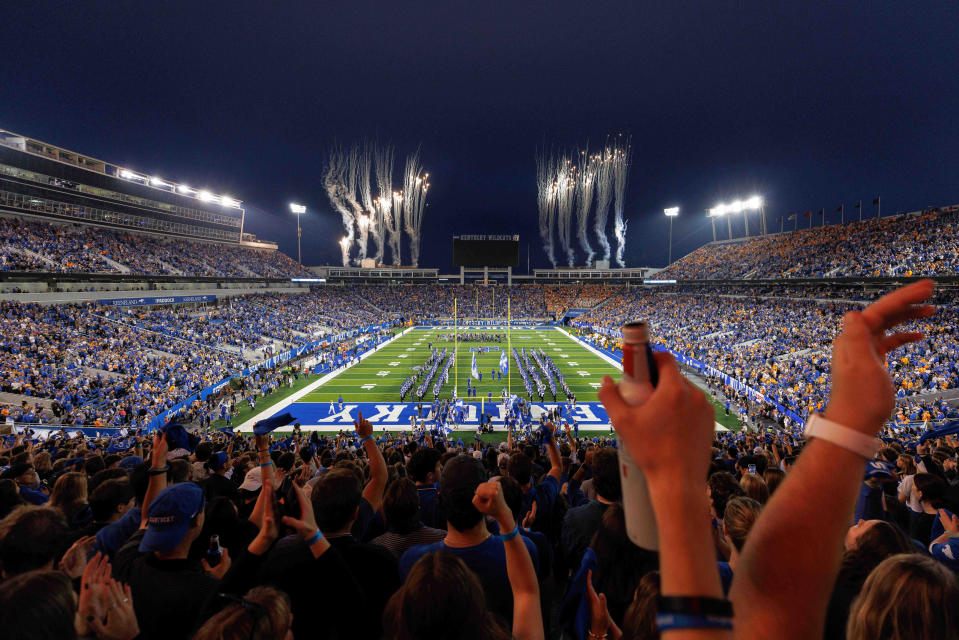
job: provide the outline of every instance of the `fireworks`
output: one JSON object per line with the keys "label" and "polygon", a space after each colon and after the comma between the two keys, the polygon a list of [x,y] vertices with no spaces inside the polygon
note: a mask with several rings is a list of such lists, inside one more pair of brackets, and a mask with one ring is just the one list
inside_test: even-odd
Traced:
{"label": "fireworks", "polygon": [[429,186],[428,173],[422,173],[419,157],[419,150],[407,157],[404,178],[404,197],[403,204],[404,226],[410,240],[412,266],[418,266],[422,221],[426,195]]}
{"label": "fireworks", "polygon": [[344,193],[346,189],[347,174],[349,170],[346,157],[340,148],[334,148],[330,154],[324,175],[324,188],[333,207],[341,216],[343,225],[347,234],[340,242],[343,252],[343,266],[349,266],[349,251],[354,241],[354,225],[355,219],[354,214]]}
{"label": "fireworks", "polygon": [[625,236],[624,201],[631,157],[631,138],[621,136],[606,143],[602,152],[591,155],[585,150],[557,156],[544,150],[537,151],[537,197],[539,230],[545,252],[552,266],[556,268],[554,234],[558,239],[570,267],[575,266],[576,252],[572,242],[573,212],[576,219],[576,236],[588,267],[596,256],[589,239],[589,214],[595,203],[592,228],[603,251],[603,260],[610,260],[611,248],[606,229],[610,205],[613,204],[614,214],[613,234],[616,240],[616,261],[620,267],[624,267]]}
{"label": "fireworks", "polygon": [[553,268],[557,267],[556,263],[553,238],[556,220],[556,201],[554,185],[554,159],[551,152],[548,156],[545,150],[537,152],[536,160],[537,170],[537,188],[539,219],[539,232],[544,244],[544,249]]}
{"label": "fireworks", "polygon": [[[354,260],[357,265],[370,253],[369,241],[372,234],[374,258],[379,265],[385,261],[385,245],[389,244],[394,265],[400,266],[403,229],[409,234],[414,264],[418,261],[423,212],[429,182],[419,163],[419,150],[408,158],[404,185],[408,196],[402,191],[394,191],[392,183],[395,149],[389,144],[383,146],[373,143],[366,142],[353,146],[348,153],[336,146],[330,154],[324,174],[324,188],[333,207],[341,216],[346,235],[339,242],[345,266],[349,265],[354,246],[356,250]],[[414,167],[411,183],[411,159]]]}
{"label": "fireworks", "polygon": [[614,234],[617,242],[615,258],[617,264],[621,267],[625,267],[624,261],[626,222],[623,215],[624,209],[624,200],[626,187],[631,159],[631,138],[620,136],[614,147],[614,152],[611,167],[614,181]]}

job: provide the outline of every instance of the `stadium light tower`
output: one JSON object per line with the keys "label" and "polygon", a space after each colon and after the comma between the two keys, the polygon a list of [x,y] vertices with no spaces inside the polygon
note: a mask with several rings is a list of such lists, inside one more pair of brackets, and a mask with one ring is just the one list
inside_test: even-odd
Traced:
{"label": "stadium light tower", "polygon": [[298,257],[298,263],[302,266],[301,251],[301,237],[300,216],[306,212],[306,206],[293,203],[289,204],[292,213],[296,214],[297,222],[297,235]]}
{"label": "stadium light tower", "polygon": [[673,219],[679,215],[679,207],[664,208],[664,213],[669,219],[669,229],[668,252],[668,262],[667,266],[671,265],[672,261],[671,259],[672,241],[672,231]]}
{"label": "stadium light tower", "polygon": [[[746,237],[749,237],[748,215],[747,212],[751,210],[760,210],[762,218],[762,235],[766,234],[763,199],[759,196],[754,196],[743,200],[735,200],[727,204],[719,204],[714,208],[709,210],[710,217],[721,216],[726,216],[729,239],[732,239],[731,228],[731,220],[729,214],[734,213],[743,213]],[[714,227],[714,241],[715,239],[715,225]]]}

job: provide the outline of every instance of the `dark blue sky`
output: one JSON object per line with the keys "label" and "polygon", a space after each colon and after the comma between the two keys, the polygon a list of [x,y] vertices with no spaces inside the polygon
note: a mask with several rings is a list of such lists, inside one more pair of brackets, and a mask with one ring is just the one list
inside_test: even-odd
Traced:
{"label": "dark blue sky", "polygon": [[304,263],[338,263],[341,229],[320,185],[324,160],[331,142],[378,136],[408,150],[422,142],[422,158],[433,182],[425,215],[422,264],[448,269],[452,233],[519,233],[532,247],[532,266],[547,266],[536,230],[534,149],[543,140],[562,146],[601,141],[609,133],[627,132],[633,136],[634,159],[626,201],[628,266],[662,265],[666,259],[666,205],[682,207],[674,232],[674,257],[712,238],[704,209],[726,199],[759,193],[767,198],[770,224],[789,212],[835,208],[882,195],[883,213],[959,202],[959,12],[954,1],[845,3],[837,2],[522,2],[367,2],[199,2],[86,2],[6,2],[0,9],[0,126],[109,161],[241,198],[248,204],[248,228],[295,256],[295,221],[285,205],[293,199],[309,205],[304,223]]}

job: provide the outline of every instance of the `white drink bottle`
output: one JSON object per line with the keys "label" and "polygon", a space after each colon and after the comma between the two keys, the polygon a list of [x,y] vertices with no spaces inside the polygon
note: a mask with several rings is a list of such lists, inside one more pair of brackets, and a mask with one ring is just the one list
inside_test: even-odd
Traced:
{"label": "white drink bottle", "polygon": [[[622,489],[622,498],[627,534],[633,543],[645,549],[656,550],[659,546],[656,522],[644,473],[631,457],[621,441],[617,448]],[[620,394],[627,404],[635,406],[643,404],[650,396],[658,381],[658,373],[649,343],[648,324],[643,321],[626,323],[622,328],[623,346],[622,362],[624,374],[617,386]]]}

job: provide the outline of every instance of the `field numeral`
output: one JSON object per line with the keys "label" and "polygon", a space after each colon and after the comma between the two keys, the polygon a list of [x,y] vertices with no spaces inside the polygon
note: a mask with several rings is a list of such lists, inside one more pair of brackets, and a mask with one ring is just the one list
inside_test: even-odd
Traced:
{"label": "field numeral", "polygon": [[579,370],[578,373],[581,377],[588,377],[591,375],[590,372],[582,370]]}
{"label": "field numeral", "polygon": [[373,383],[369,383],[361,386],[361,389],[366,390],[371,390],[377,385]]}
{"label": "field numeral", "polygon": [[390,372],[388,371],[379,371],[377,374],[377,376],[381,377],[390,375]]}
{"label": "field numeral", "polygon": [[388,365],[389,366],[393,367],[394,366],[398,366],[400,363],[397,361],[391,361],[393,362],[389,362]]}
{"label": "field numeral", "polygon": [[601,387],[601,383],[599,382],[590,382],[589,385],[591,387],[595,389],[595,388],[599,388]]}

